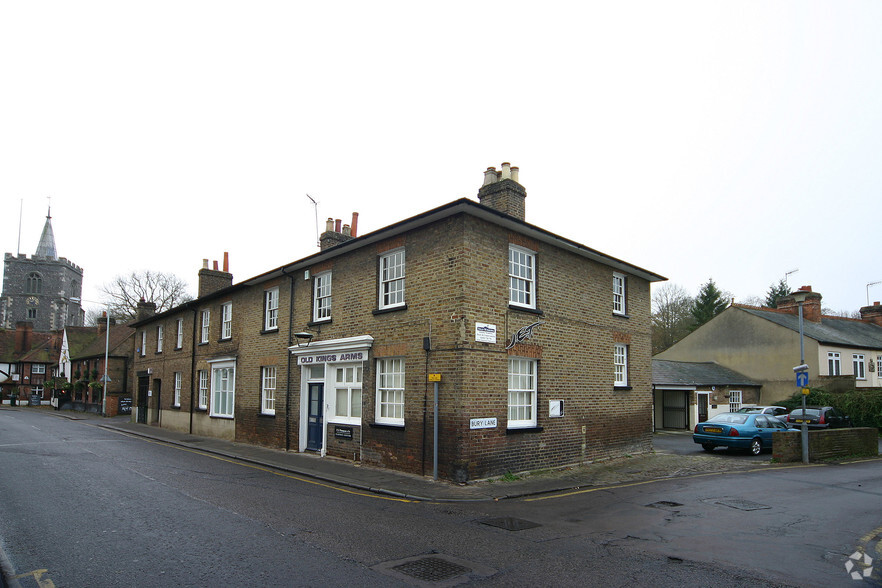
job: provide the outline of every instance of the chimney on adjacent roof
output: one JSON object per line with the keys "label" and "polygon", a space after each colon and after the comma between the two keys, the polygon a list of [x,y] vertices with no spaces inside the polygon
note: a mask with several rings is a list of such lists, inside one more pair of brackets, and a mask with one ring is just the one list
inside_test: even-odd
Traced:
{"label": "chimney on adjacent roof", "polygon": [[322,251],[340,244],[356,237],[358,214],[354,212],[352,216],[352,225],[345,224],[339,219],[328,218],[326,222],[326,231],[320,235],[320,248]]}
{"label": "chimney on adjacent roof", "polygon": [[24,353],[30,350],[31,341],[31,337],[33,330],[33,323],[29,321],[20,321],[16,323],[15,340],[15,353],[18,354]]}
{"label": "chimney on adjacent roof", "polygon": [[874,301],[873,305],[860,308],[861,319],[869,322],[878,326],[882,326],[882,306],[879,301]]}
{"label": "chimney on adjacent roof", "polygon": [[156,311],[156,305],[153,301],[148,302],[142,297],[137,305],[136,314],[136,321],[140,321],[146,319],[155,315]]}
{"label": "chimney on adjacent roof", "polygon": [[525,221],[525,205],[526,191],[523,186],[519,184],[519,167],[513,167],[506,161],[502,166],[501,170],[497,171],[494,167],[489,167],[484,173],[484,181],[478,192],[478,199],[481,204],[514,217],[522,221]]}
{"label": "chimney on adjacent roof", "polygon": [[795,292],[783,297],[779,298],[777,302],[777,309],[794,314],[798,314],[798,304],[794,295],[801,294],[806,295],[803,305],[803,317],[806,321],[818,323],[821,321],[821,294],[812,291],[811,286],[802,286]]}
{"label": "chimney on adjacent roof", "polygon": [[224,252],[223,263],[223,270],[219,270],[217,261],[213,261],[213,268],[209,269],[208,259],[203,259],[203,267],[198,273],[198,298],[202,297],[232,286],[233,276],[229,271],[229,259],[228,252]]}

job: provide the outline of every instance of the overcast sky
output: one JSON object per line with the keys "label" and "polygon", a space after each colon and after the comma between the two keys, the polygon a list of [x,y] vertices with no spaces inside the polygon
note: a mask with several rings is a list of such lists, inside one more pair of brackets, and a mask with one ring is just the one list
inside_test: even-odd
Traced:
{"label": "overcast sky", "polygon": [[[790,270],[789,286],[811,285],[833,311],[854,311],[867,303],[867,283],[882,280],[880,237],[882,166],[882,1],[709,2],[383,2],[68,1],[4,2],[0,6],[0,250],[34,254],[50,198],[58,253],[84,268],[84,298],[99,299],[97,288],[117,275],[147,269],[175,273],[194,288],[203,257],[219,261],[228,250],[235,283],[316,252],[316,215],[307,193],[317,200],[319,221],[359,214],[360,235],[462,197],[475,198],[486,168],[507,161],[520,168],[528,222],[659,274],[693,294],[710,278],[740,301],[762,296]],[[869,287],[870,301],[882,299],[882,284]]]}

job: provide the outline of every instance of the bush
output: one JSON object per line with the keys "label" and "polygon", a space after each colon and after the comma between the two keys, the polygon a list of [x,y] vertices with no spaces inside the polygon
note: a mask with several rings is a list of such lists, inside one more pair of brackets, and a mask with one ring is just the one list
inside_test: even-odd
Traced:
{"label": "bush", "polygon": [[[875,389],[869,390],[853,390],[841,393],[833,393],[820,389],[811,388],[810,393],[806,398],[806,405],[825,406],[831,406],[849,416],[855,426],[882,429],[882,390]],[[802,394],[797,392],[790,398],[779,404],[790,410],[802,407]]]}

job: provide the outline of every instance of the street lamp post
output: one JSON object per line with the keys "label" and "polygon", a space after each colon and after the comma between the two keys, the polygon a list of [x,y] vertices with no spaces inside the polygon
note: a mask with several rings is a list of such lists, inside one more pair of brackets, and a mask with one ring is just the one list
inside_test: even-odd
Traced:
{"label": "street lamp post", "polygon": [[[808,371],[805,362],[804,329],[804,323],[803,306],[809,292],[800,291],[796,291],[792,295],[798,307],[798,315],[800,346],[800,363],[798,367]],[[801,389],[802,397],[802,417],[801,432],[802,460],[803,464],[809,464],[808,431],[806,421],[806,394],[805,390]]]}

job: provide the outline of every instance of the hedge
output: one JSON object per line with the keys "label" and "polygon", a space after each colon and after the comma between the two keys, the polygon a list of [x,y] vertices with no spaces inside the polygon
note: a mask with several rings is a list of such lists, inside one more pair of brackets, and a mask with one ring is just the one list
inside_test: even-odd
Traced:
{"label": "hedge", "polygon": [[[876,389],[832,393],[821,389],[811,388],[806,398],[806,404],[812,406],[831,406],[850,417],[854,425],[860,427],[871,427],[882,429],[882,390]],[[802,404],[802,392],[797,392],[790,398],[779,404],[790,410],[800,408]]]}

